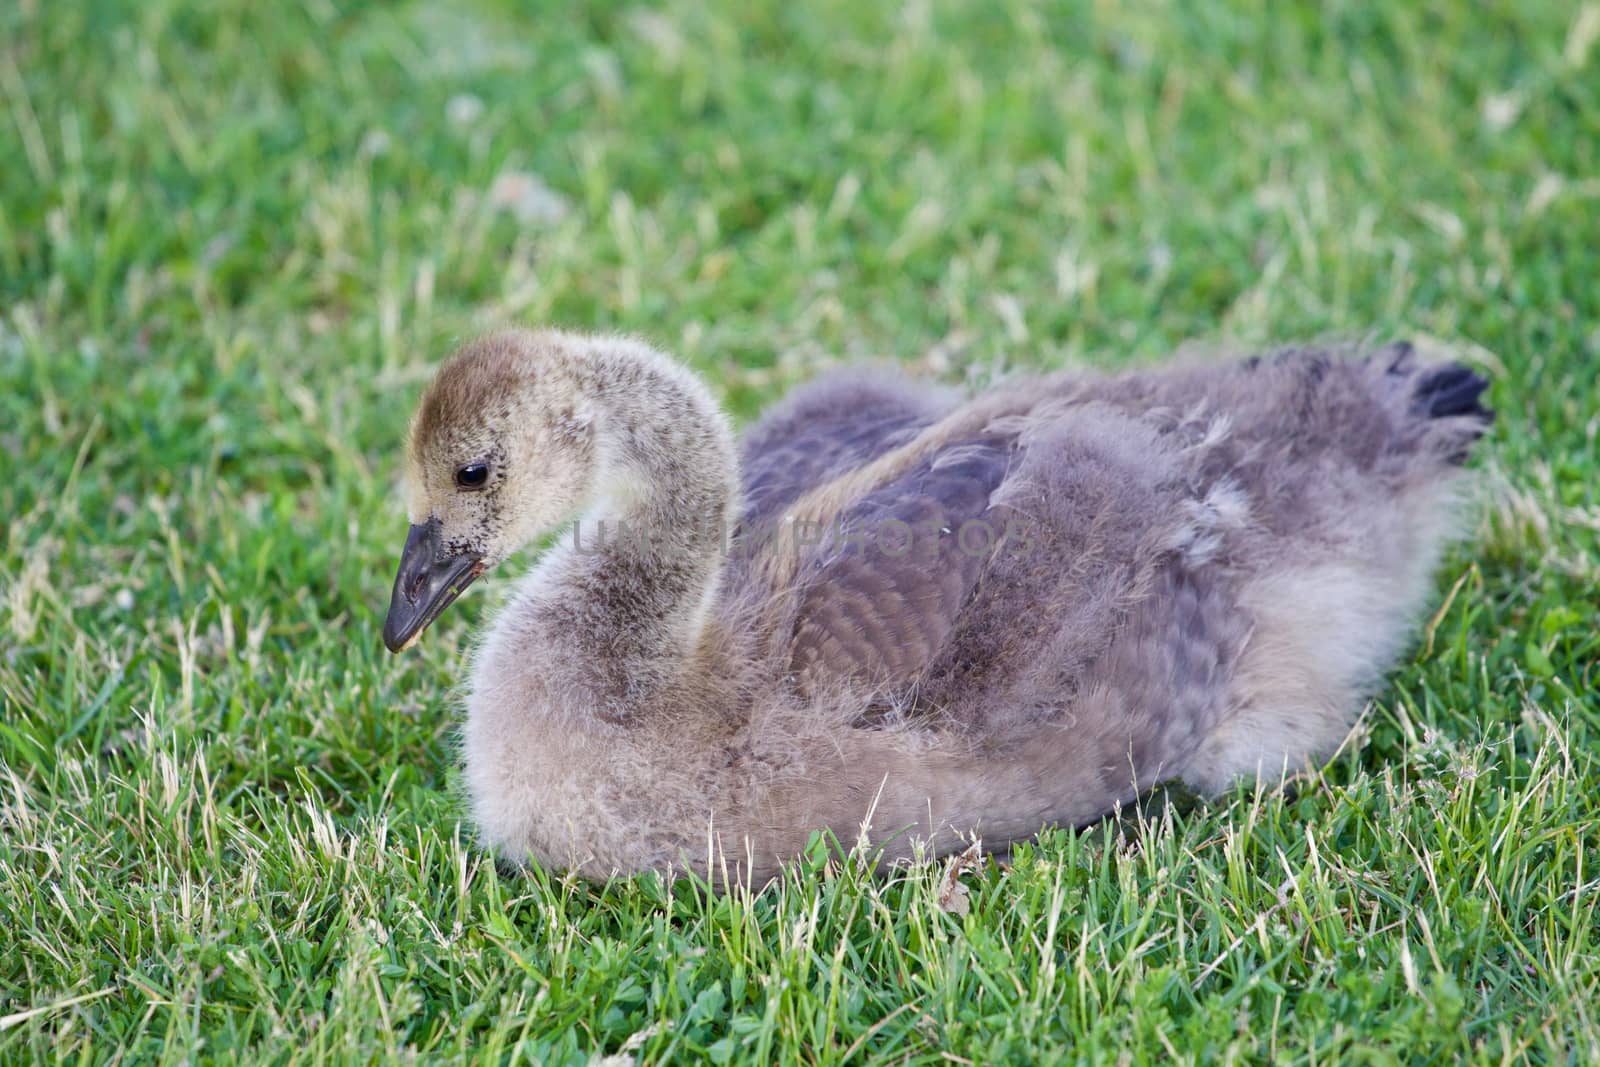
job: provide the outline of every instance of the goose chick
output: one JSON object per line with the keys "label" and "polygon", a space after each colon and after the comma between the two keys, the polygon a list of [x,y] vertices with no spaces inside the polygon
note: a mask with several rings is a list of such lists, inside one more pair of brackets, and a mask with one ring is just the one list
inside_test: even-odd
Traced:
{"label": "goose chick", "polygon": [[1431,589],[1431,573],[1451,531],[1460,464],[1493,415],[1478,402],[1487,383],[1459,365],[1421,365],[1405,344],[1350,355],[1299,349],[1241,362],[1112,377],[1046,376],[967,399],[889,379],[842,374],[799,389],[737,440],[703,383],[678,363],[636,341],[549,332],[505,332],[465,345],[425,392],[410,432],[406,481],[410,527],[383,634],[390,650],[405,648],[473,579],[543,534],[578,519],[522,581],[474,654],[463,735],[466,783],[481,836],[506,859],[569,868],[591,877],[677,867],[724,879],[767,880],[819,830],[848,843],[864,837],[890,861],[950,851],[972,833],[996,849],[1050,826],[1087,824],[1166,778],[1212,793],[1243,777],[1292,773],[1331,754],[1402,645]]}

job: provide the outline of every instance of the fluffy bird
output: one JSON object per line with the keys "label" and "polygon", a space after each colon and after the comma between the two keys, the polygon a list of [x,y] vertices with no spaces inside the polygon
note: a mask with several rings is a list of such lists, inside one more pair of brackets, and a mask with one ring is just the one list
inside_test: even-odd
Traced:
{"label": "fluffy bird", "polygon": [[1296,348],[1245,360],[1104,377],[1065,373],[1012,382],[971,399],[889,377],[840,372],[796,390],[738,438],[702,381],[675,360],[633,339],[514,330],[467,343],[427,387],[411,427],[405,479],[410,526],[382,636],[393,652],[406,648],[471,581],[542,535],[567,527],[512,593],[473,654],[462,747],[473,816],[484,840],[505,860],[573,870],[593,879],[660,868],[759,884],[823,830],[893,861],[946,854],[974,837],[999,850],[1048,826],[1089,824],[1166,779],[1212,795],[1239,780],[1295,773],[1331,755],[1398,652],[1433,589],[1432,572],[1455,527],[1463,461],[1490,421],[1482,378],[1459,364],[1424,364],[1406,343],[1356,352]]}

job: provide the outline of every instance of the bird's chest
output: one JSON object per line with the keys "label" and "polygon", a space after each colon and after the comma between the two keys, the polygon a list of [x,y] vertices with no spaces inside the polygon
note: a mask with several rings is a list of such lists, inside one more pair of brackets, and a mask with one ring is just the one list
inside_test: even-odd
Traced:
{"label": "bird's chest", "polygon": [[671,863],[686,844],[685,827],[704,823],[705,795],[692,768],[673,755],[676,748],[637,718],[620,720],[606,714],[606,692],[592,688],[586,679],[565,677],[547,653],[535,656],[511,642],[489,642],[475,667],[462,734],[463,770],[475,820],[485,841],[512,863],[529,861],[595,876]]}

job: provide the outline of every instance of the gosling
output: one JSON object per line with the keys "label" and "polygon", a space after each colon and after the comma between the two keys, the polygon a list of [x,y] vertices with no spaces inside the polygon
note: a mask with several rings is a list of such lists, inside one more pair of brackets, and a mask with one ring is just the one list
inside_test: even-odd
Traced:
{"label": "gosling", "polygon": [[512,330],[466,344],[425,391],[410,430],[405,483],[410,525],[382,635],[390,651],[405,649],[477,577],[540,537],[570,526],[521,581],[473,654],[463,737],[466,785],[481,838],[503,858],[601,878],[657,869],[762,884],[821,831],[894,862],[941,856],[973,839],[1000,850],[1051,825],[1087,825],[1167,779],[1213,795],[1240,780],[1296,773],[1330,756],[1404,644],[1433,588],[1433,569],[1456,528],[1462,463],[1491,420],[1483,378],[1458,364],[1424,364],[1406,343],[1349,353],[1297,348],[1241,362],[1103,377],[1059,374],[1006,384],[974,399],[884,376],[838,373],[796,390],[738,439],[704,384],[681,364],[635,340]]}

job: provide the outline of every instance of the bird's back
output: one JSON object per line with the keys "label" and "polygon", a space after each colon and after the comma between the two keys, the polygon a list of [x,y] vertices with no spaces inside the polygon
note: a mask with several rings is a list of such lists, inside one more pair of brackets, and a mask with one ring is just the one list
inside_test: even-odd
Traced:
{"label": "bird's back", "polygon": [[[1245,361],[1099,379],[1058,376],[1008,387],[994,414],[944,438],[938,427],[960,424],[962,408],[886,387],[848,404],[826,383],[794,399],[745,438],[747,514],[773,520],[800,498],[893,452],[939,437],[927,452],[851,500],[789,575],[777,637],[789,645],[785,684],[861,702],[854,728],[928,730],[959,736],[996,751],[1049,739],[1092,757],[1109,805],[1204,759],[1200,785],[1219,787],[1259,752],[1251,731],[1270,739],[1268,756],[1299,763],[1341,736],[1360,692],[1389,664],[1415,611],[1444,534],[1427,512],[1448,510],[1447,497],[1436,492],[1487,422],[1480,379],[1455,365],[1420,367],[1407,346],[1392,346],[1357,358],[1322,350],[1294,350]],[[1267,599],[1304,594],[1311,611],[1328,574],[1338,572],[1354,586],[1326,597],[1329,625],[1364,627],[1382,639],[1351,633],[1346,643],[1364,652],[1341,660],[1296,642],[1296,624]],[[1308,660],[1267,665],[1251,658],[1251,643]],[[1281,718],[1307,712],[1314,718],[1287,740]],[[897,539],[906,528],[923,533],[906,553]],[[1327,692],[1307,699],[1302,691],[1325,683]]]}

